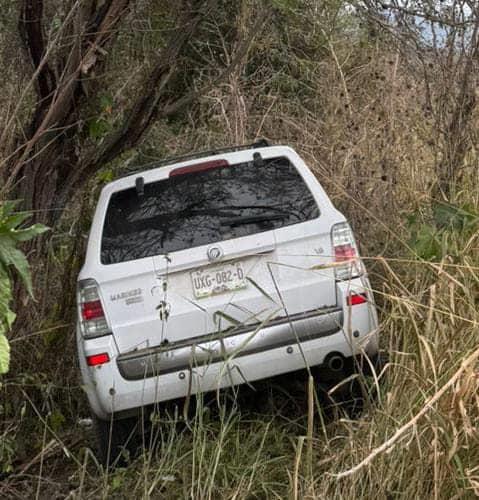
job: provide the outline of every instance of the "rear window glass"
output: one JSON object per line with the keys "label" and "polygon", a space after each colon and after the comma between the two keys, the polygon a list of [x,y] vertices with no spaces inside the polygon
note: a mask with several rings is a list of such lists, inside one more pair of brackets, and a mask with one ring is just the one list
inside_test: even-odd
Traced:
{"label": "rear window glass", "polygon": [[260,167],[248,162],[175,176],[144,185],[144,196],[138,197],[135,187],[114,193],[110,199],[103,230],[101,249],[101,263],[106,264],[118,263],[177,251],[189,248],[253,234],[307,221],[319,217],[319,210],[311,193],[296,169],[287,158],[264,159],[264,165]]}

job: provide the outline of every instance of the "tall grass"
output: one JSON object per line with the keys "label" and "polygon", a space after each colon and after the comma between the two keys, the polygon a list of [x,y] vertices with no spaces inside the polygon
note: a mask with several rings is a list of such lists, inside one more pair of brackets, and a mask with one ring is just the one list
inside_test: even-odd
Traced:
{"label": "tall grass", "polygon": [[[0,458],[5,475],[0,486],[1,498],[232,498],[468,498],[479,494],[479,378],[476,357],[479,341],[478,315],[479,261],[477,228],[470,232],[448,231],[441,256],[430,261],[419,256],[406,222],[410,213],[427,213],[434,201],[434,161],[440,153],[428,141],[433,132],[422,110],[420,90],[397,56],[380,48],[350,48],[344,39],[333,44],[340,57],[311,61],[295,83],[290,75],[268,69],[262,84],[240,77],[212,91],[188,116],[179,133],[175,124],[158,123],[139,153],[182,152],[235,142],[239,138],[264,135],[274,141],[293,145],[304,156],[337,205],[352,220],[372,282],[380,312],[381,346],[391,359],[379,377],[380,392],[356,419],[340,409],[333,412],[322,395],[310,397],[307,378],[283,379],[261,385],[257,393],[245,386],[216,398],[202,397],[185,419],[182,407],[162,411],[153,419],[151,432],[145,436],[147,449],[126,468],[105,470],[97,463],[91,450],[93,434],[79,418],[89,416],[77,382],[72,322],[66,326],[47,318],[12,344],[13,366],[11,375],[2,381]],[[477,173],[469,169],[451,202],[478,207]],[[74,233],[69,226],[52,250],[52,269],[63,269],[66,237]],[[54,303],[65,292],[62,271],[48,290],[48,301]],[[375,381],[367,379],[363,386],[373,391]],[[295,60],[294,71],[302,71],[299,56]],[[264,50],[268,53],[273,43],[266,39]],[[473,153],[469,163],[478,165]],[[69,225],[78,223],[67,217]]]}
{"label": "tall grass", "polygon": [[[435,263],[422,261],[411,255],[404,258],[364,257],[372,273],[381,316],[382,348],[390,354],[390,360],[380,377],[380,392],[374,404],[366,406],[359,418],[352,419],[342,411],[333,418],[324,405],[324,397],[312,404],[306,378],[265,383],[255,392],[247,387],[199,400],[185,420],[182,409],[166,408],[156,416],[147,438],[151,445],[126,468],[105,470],[97,464],[89,448],[91,437],[75,422],[58,432],[51,416],[42,420],[36,432],[38,454],[8,477],[0,487],[4,496],[49,495],[55,491],[76,498],[123,497],[164,498],[463,498],[479,494],[479,458],[478,427],[479,407],[477,362],[479,342],[477,299],[479,276],[476,232],[466,242],[462,233],[453,233],[448,240],[463,251],[453,259],[448,256]],[[35,407],[40,419],[46,408]],[[8,392],[8,379],[3,390]]]}
{"label": "tall grass", "polygon": [[[479,356],[478,317],[475,298],[470,292],[477,286],[477,265],[461,262],[451,266],[444,262],[437,267],[410,260],[407,273],[401,274],[401,283],[396,283],[389,266],[383,271],[389,285],[382,289],[382,330],[391,358],[381,377],[381,394],[374,406],[367,407],[360,418],[352,420],[345,415],[323,425],[318,417],[312,430],[311,464],[307,460],[308,422],[308,401],[306,383],[296,396],[297,411],[284,411],[287,397],[277,392],[271,395],[248,393],[249,398],[262,398],[258,409],[251,411],[251,403],[223,404],[212,419],[208,409],[201,405],[189,424],[180,431],[172,422],[165,422],[158,428],[157,447],[140,458],[127,470],[113,472],[107,487],[149,496],[160,493],[166,497],[221,498],[284,497],[309,498],[370,498],[402,496],[406,498],[460,498],[478,493],[479,451],[477,429],[479,408],[477,362]],[[399,429],[403,429],[386,448],[376,453]],[[93,495],[100,491],[91,489]]]}

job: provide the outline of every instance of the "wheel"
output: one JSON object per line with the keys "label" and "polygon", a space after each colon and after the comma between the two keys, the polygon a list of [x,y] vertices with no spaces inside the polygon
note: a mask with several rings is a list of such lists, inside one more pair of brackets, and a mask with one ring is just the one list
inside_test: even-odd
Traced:
{"label": "wheel", "polygon": [[363,403],[356,407],[360,408],[376,404],[378,400],[378,391],[380,386],[384,380],[384,376],[379,379],[379,386],[374,381],[381,373],[389,360],[387,353],[377,352],[366,359],[363,357],[351,358],[351,363],[349,367],[350,373],[355,374],[360,374],[359,378],[352,381],[352,385],[356,395]]}
{"label": "wheel", "polygon": [[137,450],[136,435],[138,420],[137,418],[118,419],[113,419],[106,421],[93,416],[97,445],[97,457],[104,466],[112,466],[123,465],[127,462],[129,457],[133,456]]}
{"label": "wheel", "polygon": [[377,352],[376,354],[369,356],[369,362],[365,359],[361,357],[357,358],[356,360],[352,359],[352,363],[349,368],[353,372],[360,373],[366,376],[373,376],[373,368],[375,373],[375,374],[379,375],[389,360],[387,353],[381,352]]}
{"label": "wheel", "polygon": [[375,404],[377,397],[377,387],[371,383],[374,368],[376,374],[380,373],[388,361],[387,355],[379,352],[369,357],[369,361],[360,356],[343,359],[344,363],[340,369],[331,370],[331,366],[323,366],[316,370],[318,395],[322,396],[322,402],[326,410],[338,413],[344,412],[350,418],[358,418],[367,405]]}

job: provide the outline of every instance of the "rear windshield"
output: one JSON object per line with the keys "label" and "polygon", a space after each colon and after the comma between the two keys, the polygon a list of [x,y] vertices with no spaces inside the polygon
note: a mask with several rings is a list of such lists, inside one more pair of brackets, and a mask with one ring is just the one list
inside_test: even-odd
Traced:
{"label": "rear windshield", "polygon": [[178,251],[189,248],[253,234],[307,221],[319,217],[319,210],[311,193],[296,169],[286,157],[264,160],[264,165],[260,167],[248,162],[175,176],[159,181],[145,184],[143,196],[138,196],[135,188],[118,191],[111,196],[103,230],[101,250],[101,263],[112,264]]}

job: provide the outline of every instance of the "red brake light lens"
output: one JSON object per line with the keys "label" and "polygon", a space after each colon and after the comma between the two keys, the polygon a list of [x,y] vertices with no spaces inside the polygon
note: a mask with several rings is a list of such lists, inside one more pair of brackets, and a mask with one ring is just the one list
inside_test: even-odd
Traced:
{"label": "red brake light lens", "polygon": [[368,300],[366,294],[357,294],[353,293],[348,295],[347,300],[347,304],[348,306],[352,306],[362,304],[367,302]]}
{"label": "red brake light lens", "polygon": [[204,171],[215,168],[219,168],[229,166],[229,163],[225,160],[215,160],[204,162],[199,163],[192,165],[177,168],[170,171],[169,177],[173,177],[177,176],[191,173]]}
{"label": "red brake light lens", "polygon": [[86,359],[88,366],[98,366],[109,362],[110,360],[108,353],[101,353],[99,354],[91,355],[86,357]]}
{"label": "red brake light lens", "polygon": [[101,302],[99,299],[94,301],[86,302],[82,304],[82,315],[83,319],[87,321],[90,320],[104,317],[104,314]]}
{"label": "red brake light lens", "polygon": [[335,261],[337,262],[341,262],[350,260],[356,258],[356,249],[350,244],[346,244],[344,245],[339,245],[334,247],[335,255]]}

